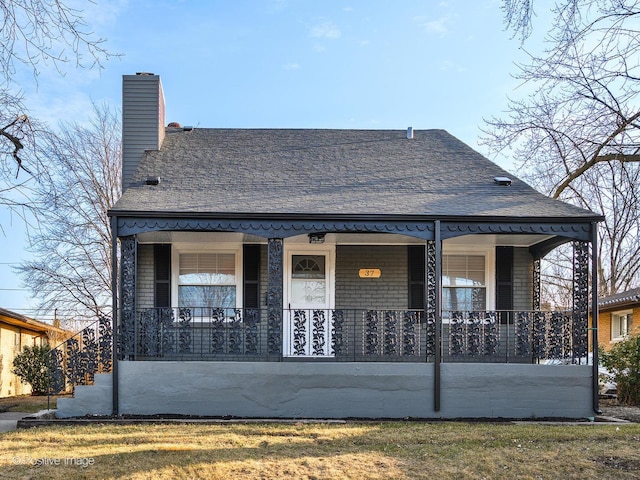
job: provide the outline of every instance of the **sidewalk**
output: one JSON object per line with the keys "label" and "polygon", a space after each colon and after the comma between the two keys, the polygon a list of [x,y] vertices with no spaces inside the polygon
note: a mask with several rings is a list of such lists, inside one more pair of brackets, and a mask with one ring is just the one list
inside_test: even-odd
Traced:
{"label": "sidewalk", "polygon": [[8,432],[16,429],[17,425],[17,421],[25,417],[34,415],[33,413],[19,412],[2,412],[0,415],[0,433]]}

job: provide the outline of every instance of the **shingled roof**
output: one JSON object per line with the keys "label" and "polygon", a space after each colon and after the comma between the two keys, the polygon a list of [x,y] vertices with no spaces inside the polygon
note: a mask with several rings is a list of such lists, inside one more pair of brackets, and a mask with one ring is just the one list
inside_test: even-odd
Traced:
{"label": "shingled roof", "polygon": [[[168,128],[161,150],[145,152],[131,183],[113,209],[112,213],[217,214],[282,214],[417,215],[437,218],[470,217],[527,219],[574,218],[582,221],[599,217],[594,213],[544,196],[443,130],[414,131],[414,138],[408,139],[405,130],[236,129],[185,129]],[[493,177],[508,177],[513,181],[510,186],[498,185]],[[161,177],[158,185],[148,185],[146,181],[149,176]]]}
{"label": "shingled roof", "polygon": [[607,309],[640,304],[640,288],[634,288],[626,291],[600,298],[598,301],[598,305],[601,310],[605,310]]}

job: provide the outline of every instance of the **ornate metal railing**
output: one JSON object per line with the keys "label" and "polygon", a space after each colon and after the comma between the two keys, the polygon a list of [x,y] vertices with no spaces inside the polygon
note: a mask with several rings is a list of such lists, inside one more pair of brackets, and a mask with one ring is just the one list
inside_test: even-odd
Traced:
{"label": "ornate metal railing", "polygon": [[[281,354],[274,356],[271,344],[273,337],[266,309],[178,308],[145,309],[137,312],[132,350],[120,357],[135,360],[289,361],[294,360],[427,362],[434,359],[436,342],[434,319],[417,310],[343,309],[285,309],[282,316],[281,337]],[[570,312],[510,311],[465,312],[443,312],[440,341],[443,362],[509,362],[534,363],[546,360],[560,360],[571,363],[587,356],[587,319],[578,318]]]}
{"label": "ornate metal railing", "polygon": [[560,360],[566,363],[579,363],[580,359],[586,358],[588,346],[587,333],[587,319],[575,315],[571,312],[515,311],[485,312],[481,311],[471,312],[450,311],[443,312],[442,339],[444,361],[509,362],[534,363],[550,360]]}
{"label": "ornate metal railing", "polygon": [[64,341],[51,350],[48,361],[49,383],[48,395],[72,390],[78,385],[86,385],[93,384],[95,373],[110,373],[112,368],[112,358],[113,338],[111,320],[106,317],[100,317],[98,320]]}

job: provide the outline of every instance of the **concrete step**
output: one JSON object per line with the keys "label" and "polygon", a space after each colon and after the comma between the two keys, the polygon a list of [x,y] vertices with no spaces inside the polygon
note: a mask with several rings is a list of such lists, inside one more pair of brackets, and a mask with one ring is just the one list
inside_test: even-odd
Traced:
{"label": "concrete step", "polygon": [[103,385],[111,387],[112,385],[112,374],[110,373],[98,373],[94,375],[94,385]]}
{"label": "concrete step", "polygon": [[112,397],[111,374],[99,374],[102,378],[96,379],[98,383],[91,385],[80,385],[75,387],[73,398],[61,398],[57,400],[56,418],[60,418],[79,417],[87,415],[110,415],[112,412]]}

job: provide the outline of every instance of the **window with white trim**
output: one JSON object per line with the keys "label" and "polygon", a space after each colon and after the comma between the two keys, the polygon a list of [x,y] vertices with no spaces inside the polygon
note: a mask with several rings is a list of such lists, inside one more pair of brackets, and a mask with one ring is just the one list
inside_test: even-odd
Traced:
{"label": "window with white trim", "polygon": [[632,315],[632,310],[626,311],[613,312],[611,315],[611,338],[613,341],[617,340],[621,340],[625,338],[628,334],[631,327]]}
{"label": "window with white trim", "polygon": [[456,254],[452,255],[443,255],[442,270],[442,311],[482,311],[487,309],[486,260],[485,255],[471,255]]}
{"label": "window with white trim", "polygon": [[237,284],[236,263],[236,257],[234,253],[204,253],[200,252],[194,253],[179,253],[178,298],[178,307],[199,307],[232,309],[236,307]]}

